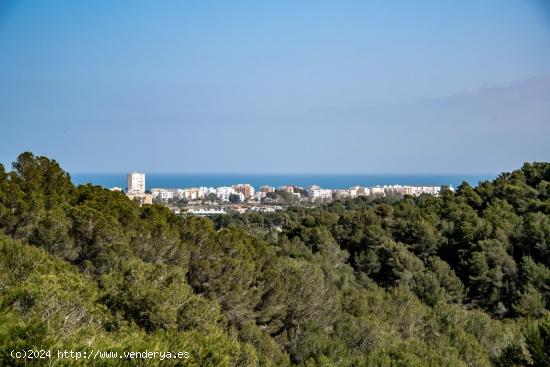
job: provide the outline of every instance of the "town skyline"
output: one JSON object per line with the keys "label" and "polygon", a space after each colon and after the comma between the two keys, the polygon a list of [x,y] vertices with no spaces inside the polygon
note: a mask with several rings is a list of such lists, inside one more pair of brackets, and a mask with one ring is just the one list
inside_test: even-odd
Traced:
{"label": "town skyline", "polygon": [[346,188],[329,189],[312,183],[306,187],[290,184],[282,185],[277,187],[264,184],[257,189],[248,183],[241,183],[224,186],[176,187],[146,187],[146,173],[132,172],[127,174],[126,188],[116,186],[108,189],[112,191],[124,193],[130,199],[143,205],[164,204],[177,215],[188,214],[205,216],[223,214],[253,212],[273,212],[285,209],[291,206],[312,206],[321,205],[334,200],[347,200],[361,197],[373,200],[385,197],[404,197],[408,196],[417,197],[424,195],[439,196],[445,188],[451,192],[455,191],[452,185],[436,186],[430,185],[414,186],[397,184],[393,185],[386,185],[366,186],[356,185]]}

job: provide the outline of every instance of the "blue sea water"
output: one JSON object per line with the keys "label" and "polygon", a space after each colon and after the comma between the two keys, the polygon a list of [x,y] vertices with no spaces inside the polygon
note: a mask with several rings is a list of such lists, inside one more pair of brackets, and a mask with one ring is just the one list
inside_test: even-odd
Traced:
{"label": "blue sea water", "polygon": [[[415,186],[449,186],[456,187],[464,181],[475,187],[480,181],[495,179],[495,175],[462,175],[458,174],[452,175],[418,175],[396,174],[373,175],[347,174],[312,174],[308,175],[296,174],[278,174],[274,175],[268,174],[146,174],[146,189],[157,188],[174,188],[197,187],[203,186],[210,187],[229,186],[240,183],[247,183],[258,189],[263,185],[277,186],[288,185],[307,187],[314,184],[329,189],[347,188],[358,185],[367,187],[399,184]],[[126,189],[126,173],[77,173],[71,175],[73,181],[76,185],[89,183],[109,188],[117,186]]]}

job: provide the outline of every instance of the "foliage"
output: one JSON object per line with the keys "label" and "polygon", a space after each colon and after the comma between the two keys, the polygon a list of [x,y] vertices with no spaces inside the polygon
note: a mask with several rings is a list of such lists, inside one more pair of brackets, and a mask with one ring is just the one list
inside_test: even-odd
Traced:
{"label": "foliage", "polygon": [[[178,217],[162,206],[140,206],[121,194],[90,185],[76,186],[54,160],[23,152],[8,173],[0,164],[0,365],[26,365],[27,361],[9,358],[11,349],[33,348],[87,350],[91,348],[116,351],[179,350],[191,353],[184,365],[209,366],[445,366],[549,366],[550,331],[550,163],[533,163],[473,187],[465,183],[454,192],[446,188],[439,197],[371,198],[361,197],[310,208],[292,207],[282,212],[237,214],[208,219],[189,216]],[[127,365],[181,365],[182,361],[124,360]],[[119,365],[120,361],[104,359],[94,365]],[[76,361],[60,360],[57,365],[77,365]]]}

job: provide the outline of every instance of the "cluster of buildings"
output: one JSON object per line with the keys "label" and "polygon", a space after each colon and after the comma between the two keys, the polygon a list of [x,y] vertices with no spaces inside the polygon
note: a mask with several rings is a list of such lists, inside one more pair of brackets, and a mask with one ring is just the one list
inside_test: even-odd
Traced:
{"label": "cluster of buildings", "polygon": [[327,189],[323,189],[316,185],[313,185],[308,188],[307,193],[309,198],[313,200],[321,199],[322,200],[328,200],[332,199],[333,195],[333,191],[337,191],[335,190]]}
{"label": "cluster of buildings", "polygon": [[[348,189],[324,189],[316,185],[310,186],[306,189],[298,186],[287,185],[278,187],[270,186],[261,186],[257,192],[251,184],[238,184],[231,186],[170,189],[166,188],[156,188],[146,191],[145,174],[135,172],[127,174],[127,189],[126,194],[130,199],[138,201],[142,204],[152,204],[153,200],[166,202],[183,200],[191,201],[204,199],[224,203],[246,203],[251,205],[244,207],[232,207],[231,211],[247,210],[264,212],[275,210],[282,207],[258,205],[276,201],[277,195],[282,194],[287,197],[294,197],[298,200],[321,201],[328,201],[334,199],[343,199],[364,196],[378,197],[383,196],[402,196],[406,195],[417,196],[424,194],[438,196],[441,190],[441,186],[413,186],[391,185],[368,187],[355,186]],[[188,212],[199,215],[226,214],[225,207],[214,208],[199,208],[189,208]],[[121,188],[116,187],[111,190],[123,191]]]}
{"label": "cluster of buildings", "polygon": [[260,189],[261,192],[270,192],[283,191],[296,196],[299,198],[306,197],[312,200],[325,200],[351,198],[359,196],[406,196],[404,195],[418,196],[426,194],[437,196],[441,190],[441,186],[413,186],[391,185],[368,187],[355,186],[348,189],[324,189],[316,185],[311,185],[306,191],[304,188],[295,186],[281,186],[276,189],[270,186],[262,186]]}
{"label": "cluster of buildings", "polygon": [[419,196],[423,194],[427,194],[437,196],[439,195],[442,187],[440,186],[413,186],[391,185],[383,185],[385,186],[365,187],[356,186],[349,189],[341,190],[332,190],[334,198],[338,199],[347,198],[351,198],[359,196],[403,196],[407,195],[414,196]]}
{"label": "cluster of buildings", "polygon": [[189,201],[194,200],[208,198],[214,195],[220,202],[229,202],[231,195],[235,195],[240,203],[250,199],[259,199],[262,197],[261,193],[256,193],[253,187],[248,184],[238,184],[233,186],[211,187],[188,188],[178,189],[155,188],[151,190],[152,197],[163,201],[176,200],[185,200]]}

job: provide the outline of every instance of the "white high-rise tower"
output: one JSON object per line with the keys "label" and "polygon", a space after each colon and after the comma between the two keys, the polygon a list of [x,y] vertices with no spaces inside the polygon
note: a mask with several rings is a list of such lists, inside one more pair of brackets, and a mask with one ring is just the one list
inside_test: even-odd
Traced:
{"label": "white high-rise tower", "polygon": [[140,173],[132,172],[134,173],[129,173],[127,176],[127,182],[128,192],[131,193],[144,193],[145,191],[145,175],[144,173]]}

